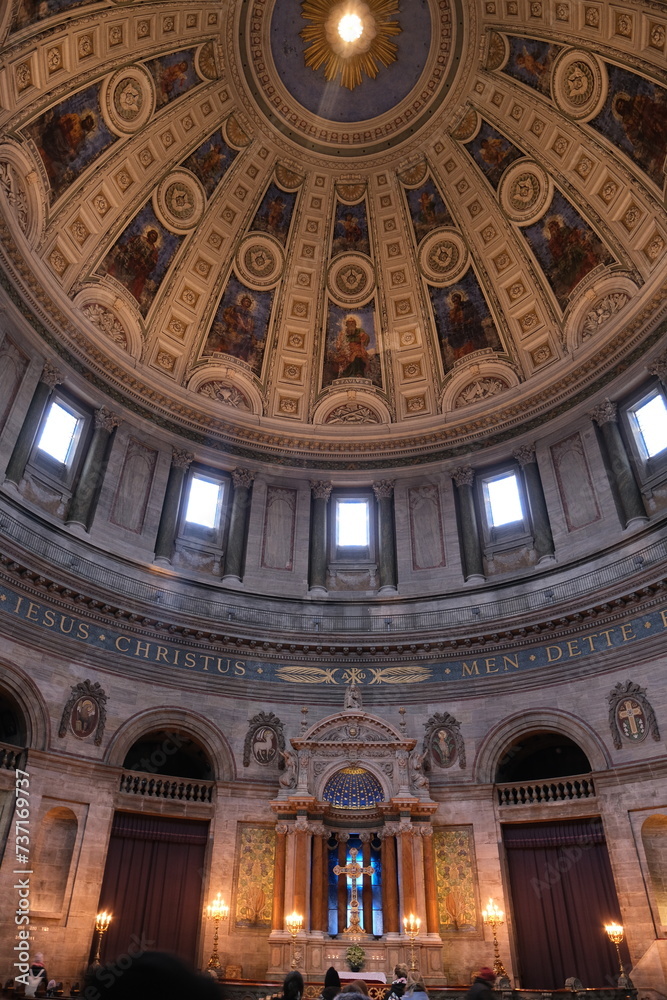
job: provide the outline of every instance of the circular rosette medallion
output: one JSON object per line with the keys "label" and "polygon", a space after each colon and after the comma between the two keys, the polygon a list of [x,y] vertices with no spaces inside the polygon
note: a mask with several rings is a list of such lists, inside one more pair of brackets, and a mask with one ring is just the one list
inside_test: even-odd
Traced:
{"label": "circular rosette medallion", "polygon": [[112,131],[121,135],[136,133],[146,125],[154,113],[155,103],[155,85],[150,75],[141,66],[130,66],[116,72],[104,82],[101,94],[101,103],[106,121]]}
{"label": "circular rosette medallion", "polygon": [[561,54],[555,62],[552,75],[554,100],[561,111],[576,120],[589,119],[595,116],[601,109],[606,97],[608,84],[606,72],[602,63],[592,54],[578,50],[570,50]]}
{"label": "circular rosette medallion", "polygon": [[422,273],[430,283],[437,285],[445,285],[451,283],[462,275],[468,264],[468,250],[460,235],[452,230],[439,229],[432,232],[423,242],[419,250],[419,266]]}
{"label": "circular rosette medallion", "polygon": [[549,180],[544,170],[532,161],[522,161],[511,166],[502,180],[499,193],[501,204],[509,219],[519,223],[526,224],[540,217],[552,194]]}
{"label": "circular rosette medallion", "polygon": [[196,177],[188,171],[180,169],[171,173],[161,182],[154,197],[154,206],[157,214],[169,229],[177,233],[187,232],[194,228],[200,220],[204,209],[206,198],[202,185]]}
{"label": "circular rosette medallion", "polygon": [[360,254],[348,253],[335,259],[330,267],[328,275],[328,287],[331,295],[338,302],[351,305],[360,303],[368,299],[375,287],[375,277],[373,267],[370,261]]}
{"label": "circular rosette medallion", "polygon": [[252,286],[257,287],[270,286],[276,283],[282,274],[284,263],[283,251],[279,243],[271,237],[263,235],[251,234],[242,242],[237,255],[237,268],[242,279]]}

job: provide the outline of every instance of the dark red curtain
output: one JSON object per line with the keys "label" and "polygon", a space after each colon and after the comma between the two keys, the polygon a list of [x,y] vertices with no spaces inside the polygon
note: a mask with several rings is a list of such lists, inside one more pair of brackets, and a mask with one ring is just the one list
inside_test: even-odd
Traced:
{"label": "dark red curtain", "polygon": [[203,874],[209,822],[172,819],[117,812],[114,817],[101,894],[99,909],[113,912],[113,919],[103,941],[102,962],[109,961],[123,954],[136,954],[136,949],[170,951],[194,964],[202,911]]}
{"label": "dark red curtain", "polygon": [[[601,820],[595,819],[502,826],[509,874],[515,934],[520,966],[520,981],[523,988],[546,989],[562,988],[568,977],[577,976],[586,987],[607,987],[615,985],[619,970],[615,948],[604,933],[604,924],[612,922],[622,923]],[[629,965],[627,949],[622,945],[623,962]]]}

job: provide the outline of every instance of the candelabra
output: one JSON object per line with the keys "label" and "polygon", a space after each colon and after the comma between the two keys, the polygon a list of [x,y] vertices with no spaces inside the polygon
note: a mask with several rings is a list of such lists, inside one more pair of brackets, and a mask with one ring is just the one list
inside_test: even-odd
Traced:
{"label": "candelabra", "polygon": [[503,924],[504,920],[504,913],[500,908],[496,906],[492,898],[490,898],[487,908],[482,911],[483,921],[492,928],[494,948],[494,965],[493,967],[496,977],[509,977],[500,958],[499,949],[496,931],[496,927]]}
{"label": "candelabra", "polygon": [[410,913],[410,915],[403,918],[404,929],[410,940],[410,954],[411,958],[410,967],[410,971],[416,971],[414,942],[419,932],[421,922],[420,918]]}
{"label": "candelabra", "polygon": [[207,967],[208,970],[212,970],[217,973],[221,972],[221,968],[218,951],[219,931],[219,924],[221,919],[227,919],[229,912],[229,906],[221,898],[220,891],[206,909],[206,915],[208,919],[214,919],[215,925],[213,948]]}
{"label": "candelabra", "polygon": [[297,954],[295,947],[296,936],[302,928],[303,924],[303,916],[295,912],[285,917],[285,922],[287,929],[291,936],[291,968],[295,970],[298,966]]}
{"label": "candelabra", "polygon": [[610,939],[614,944],[616,948],[618,963],[619,961],[620,976],[625,976],[619,947],[619,945],[623,940],[624,934],[624,930],[623,926],[615,923],[605,925],[605,931]]}
{"label": "candelabra", "polygon": [[112,919],[112,914],[105,911],[98,913],[96,917],[95,928],[98,935],[96,953],[93,961],[93,965],[101,965],[101,957],[100,959],[102,939],[104,934],[107,930]]}

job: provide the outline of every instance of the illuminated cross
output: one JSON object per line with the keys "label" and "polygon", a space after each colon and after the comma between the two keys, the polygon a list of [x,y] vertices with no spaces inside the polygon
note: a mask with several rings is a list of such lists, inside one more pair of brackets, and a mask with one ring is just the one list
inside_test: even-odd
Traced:
{"label": "illuminated cross", "polygon": [[632,735],[637,735],[640,733],[634,718],[642,716],[642,710],[638,706],[633,708],[633,703],[629,700],[624,703],[623,710],[619,712],[619,718],[626,719]]}
{"label": "illuminated cross", "polygon": [[364,868],[356,859],[358,854],[357,848],[351,848],[349,853],[351,861],[345,866],[336,865],[333,870],[337,876],[344,875],[350,877],[352,886],[351,890],[349,926],[345,928],[344,934],[362,934],[363,930],[360,925],[357,880],[365,874],[372,875],[374,871],[372,864]]}

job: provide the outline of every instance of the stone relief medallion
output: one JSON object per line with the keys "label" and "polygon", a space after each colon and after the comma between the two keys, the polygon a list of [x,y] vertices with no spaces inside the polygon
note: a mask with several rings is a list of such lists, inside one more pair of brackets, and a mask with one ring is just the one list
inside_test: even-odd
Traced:
{"label": "stone relief medallion", "polygon": [[359,304],[366,300],[373,291],[375,286],[375,277],[372,264],[361,254],[345,254],[336,258],[329,268],[328,279],[328,287],[332,297],[340,303],[350,304]]}
{"label": "stone relief medallion", "polygon": [[559,56],[554,63],[552,79],[554,100],[560,110],[572,118],[579,120],[592,118],[599,112],[605,100],[607,92],[607,75],[603,64],[593,55],[587,52],[578,50],[569,50]]}
{"label": "stone relief medallion", "polygon": [[512,165],[501,181],[499,192],[501,204],[508,217],[513,221],[526,224],[539,218],[551,198],[551,188],[549,180],[544,170],[532,161],[522,160]]}
{"label": "stone relief medallion", "polygon": [[216,379],[205,382],[196,390],[201,395],[239,410],[244,411],[252,412],[252,407],[249,401],[243,392],[234,384],[226,380],[214,380]]}
{"label": "stone relief medallion", "polygon": [[367,424],[380,423],[381,419],[374,409],[357,401],[350,401],[334,407],[327,415],[324,420],[324,424]]}
{"label": "stone relief medallion", "polygon": [[252,286],[261,287],[271,286],[277,282],[281,275],[284,267],[284,258],[282,248],[278,242],[269,236],[257,234],[251,234],[242,242],[237,254],[237,266],[242,279]]}
{"label": "stone relief medallion", "polygon": [[141,66],[130,66],[116,72],[103,83],[101,95],[101,101],[104,117],[110,129],[120,135],[133,134],[142,129],[153,115],[155,107],[155,85],[151,76]]}
{"label": "stone relief medallion", "polygon": [[218,79],[219,74],[216,63],[214,42],[210,41],[203,44],[197,53],[197,68],[201,76],[207,79],[212,80]]}
{"label": "stone relief medallion", "polygon": [[188,171],[180,169],[171,173],[160,183],[154,196],[154,206],[156,213],[169,229],[177,233],[187,232],[194,228],[200,220],[204,210],[206,198],[202,185],[196,177]]}
{"label": "stone relief medallion", "polygon": [[463,274],[468,264],[468,250],[463,240],[459,234],[451,230],[439,229],[433,231],[422,243],[419,250],[418,259],[420,270],[429,282],[438,285],[445,285],[451,283]]}
{"label": "stone relief medallion", "polygon": [[99,746],[102,740],[106,719],[106,707],[107,697],[100,684],[87,679],[71,687],[70,696],[63,710],[58,734],[61,739],[69,733],[82,740],[87,739],[94,735],[94,745]]}

